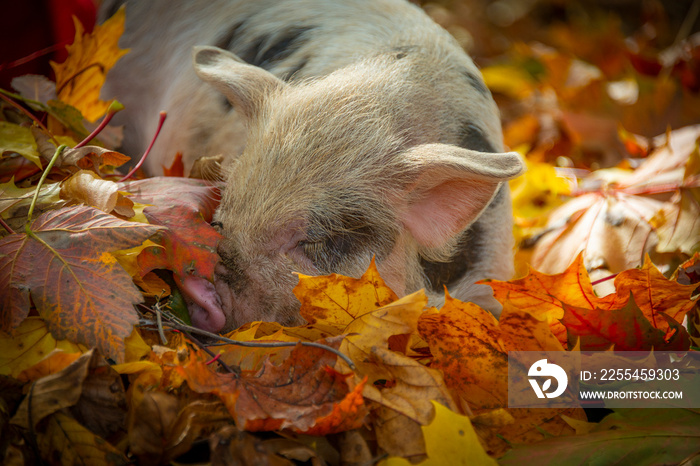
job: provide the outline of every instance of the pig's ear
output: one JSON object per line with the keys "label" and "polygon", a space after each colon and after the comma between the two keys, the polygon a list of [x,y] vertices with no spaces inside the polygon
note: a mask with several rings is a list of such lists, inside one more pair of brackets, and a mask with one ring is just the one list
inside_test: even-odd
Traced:
{"label": "pig's ear", "polygon": [[198,46],[193,49],[194,69],[199,77],[212,85],[220,92],[225,95],[235,108],[248,117],[253,116],[267,94],[278,88],[285,86],[284,82],[262,68],[247,64],[233,53],[211,46]]}
{"label": "pig's ear", "polygon": [[485,153],[444,144],[427,144],[412,148],[404,153],[410,166],[413,166],[413,179],[402,194],[403,199],[400,211],[401,220],[420,246],[427,248],[439,248],[471,224],[489,203],[497,191],[501,183],[518,176],[524,171],[524,165],[518,153]]}

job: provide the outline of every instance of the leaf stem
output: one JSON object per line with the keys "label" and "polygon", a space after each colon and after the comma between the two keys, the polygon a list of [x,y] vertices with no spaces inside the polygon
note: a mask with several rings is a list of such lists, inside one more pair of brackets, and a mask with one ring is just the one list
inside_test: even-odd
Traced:
{"label": "leaf stem", "polygon": [[103,119],[97,127],[84,139],[73,148],[75,149],[80,148],[86,145],[90,141],[98,135],[108,124],[116,113],[124,108],[122,104],[121,104],[115,100],[110,105],[107,113]]}
{"label": "leaf stem", "polygon": [[142,165],[146,159],[150,152],[161,130],[167,115],[166,111],[161,111],[159,117],[159,122],[157,127],[156,132],[150,144],[143,155],[138,163],[133,168],[129,173],[118,181],[121,182],[128,180]]}
{"label": "leaf stem", "polygon": [[0,217],[0,224],[9,234],[13,234],[15,233],[11,227]]}
{"label": "leaf stem", "polygon": [[67,147],[66,145],[61,145],[57,147],[57,148],[52,158],[47,166],[44,171],[38,183],[28,211],[28,215],[27,222],[25,225],[25,231],[28,236],[34,236],[31,230],[30,226],[32,218],[33,211],[37,201],[41,187],[52,168],[55,163],[58,159],[61,154]]}
{"label": "leaf stem", "polygon": [[595,281],[590,284],[592,285],[596,285],[604,282],[613,279],[619,275],[619,273],[614,273],[616,274],[613,274]]}

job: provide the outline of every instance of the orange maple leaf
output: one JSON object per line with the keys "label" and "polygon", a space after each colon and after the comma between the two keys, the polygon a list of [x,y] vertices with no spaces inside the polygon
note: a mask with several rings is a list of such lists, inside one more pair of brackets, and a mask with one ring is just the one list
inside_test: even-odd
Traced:
{"label": "orange maple leaf", "polygon": [[[616,292],[603,297],[597,297],[583,263],[583,253],[580,253],[563,273],[549,275],[533,270],[524,278],[503,282],[494,280],[483,282],[492,287],[496,299],[504,305],[508,300],[511,305],[549,323],[554,334],[563,345],[568,345],[568,325],[562,322],[565,308],[587,310],[585,320],[589,321],[591,332],[596,333],[597,321],[610,318],[604,314],[622,309],[627,305],[631,293],[639,307],[640,317],[647,321],[649,328],[661,331],[668,343],[671,334],[678,331],[678,325],[695,304],[696,300],[691,298],[698,285],[683,285],[665,278],[648,257],[641,269],[632,269],[621,272],[615,279]],[[632,326],[628,328],[617,328],[621,332],[637,333],[631,319],[626,321]],[[652,341],[657,341],[655,335],[647,334],[653,340],[637,342],[639,348],[643,348]],[[586,335],[585,331],[580,328],[576,331],[579,336]]]}
{"label": "orange maple leaf", "polygon": [[118,47],[118,42],[124,30],[125,10],[123,6],[110,18],[102,24],[95,27],[92,33],[86,34],[80,21],[74,18],[75,30],[75,38],[72,45],[67,46],[68,58],[61,64],[50,62],[56,76],[57,95],[60,100],[78,109],[87,120],[93,122],[106,112],[111,102],[100,101],[99,95],[107,73],[123,55],[129,52]]}

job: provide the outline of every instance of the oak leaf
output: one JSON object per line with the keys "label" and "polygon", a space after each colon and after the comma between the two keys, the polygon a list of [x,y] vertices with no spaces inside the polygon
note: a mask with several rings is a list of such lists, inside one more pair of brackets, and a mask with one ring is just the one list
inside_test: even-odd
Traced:
{"label": "oak leaf", "polygon": [[0,240],[0,287],[2,291],[0,330],[7,332],[17,327],[28,315],[30,308],[30,296],[40,315],[44,319],[55,338],[64,339],[99,348],[103,354],[121,362],[124,357],[124,338],[130,334],[139,317],[132,306],[143,299],[133,284],[130,277],[107,251],[135,246],[158,231],[159,227],[124,221],[87,206],[75,206],[45,213],[31,224],[31,234],[12,234]]}
{"label": "oak leaf", "polygon": [[81,22],[74,18],[75,32],[75,38],[73,44],[67,46],[68,57],[61,65],[52,61],[51,65],[56,76],[57,95],[61,101],[77,108],[87,120],[93,122],[107,111],[110,104],[99,99],[99,95],[107,73],[128,50],[119,49],[118,42],[124,30],[125,9],[121,8],[110,18],[100,25],[96,25],[92,33],[85,34]]}

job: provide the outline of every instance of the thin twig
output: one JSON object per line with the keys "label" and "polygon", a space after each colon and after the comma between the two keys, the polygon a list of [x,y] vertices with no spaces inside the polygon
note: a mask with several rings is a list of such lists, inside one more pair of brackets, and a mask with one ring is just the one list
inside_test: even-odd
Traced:
{"label": "thin twig", "polygon": [[165,111],[161,111],[159,118],[159,123],[154,136],[150,144],[143,155],[140,160],[137,164],[130,172],[118,181],[121,182],[128,180],[142,165],[146,159],[150,152],[161,130],[167,115]]}
{"label": "thin twig", "polygon": [[194,333],[224,342],[232,345],[246,347],[278,348],[279,347],[293,347],[300,343],[303,346],[319,348],[333,353],[344,361],[352,370],[356,370],[356,367],[350,358],[341,352],[327,345],[314,342],[306,342],[302,341],[296,342],[249,342],[234,340],[197,328],[174,322],[168,322],[172,327],[185,333]]}

